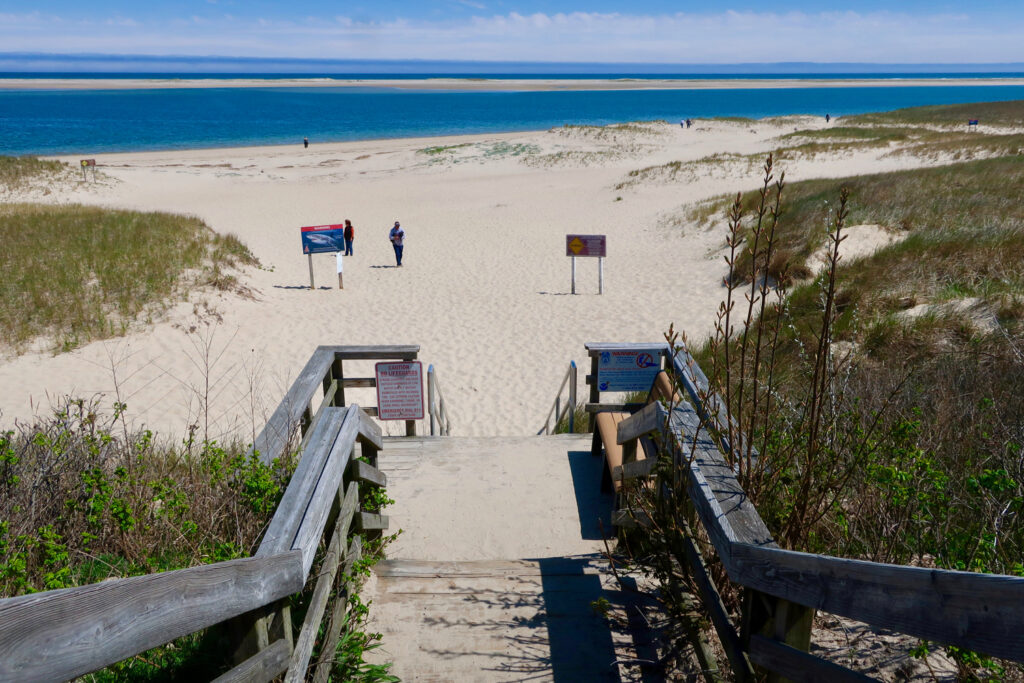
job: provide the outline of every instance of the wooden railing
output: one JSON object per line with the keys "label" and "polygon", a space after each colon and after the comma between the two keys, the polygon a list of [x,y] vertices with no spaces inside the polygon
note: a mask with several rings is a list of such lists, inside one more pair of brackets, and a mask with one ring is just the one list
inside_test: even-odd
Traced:
{"label": "wooden railing", "polygon": [[[754,680],[755,666],[793,680],[873,680],[808,653],[815,609],[934,642],[969,649],[1007,660],[1024,661],[1024,578],[883,564],[780,549],[736,478],[708,427],[722,435],[725,416],[722,401],[710,392],[707,379],[685,348],[671,354],[675,378],[689,399],[669,408],[654,402],[619,424],[618,443],[628,444],[653,433],[663,445],[659,459],[671,458],[672,467],[659,469],[656,500],[685,534],[674,554],[676,562],[690,575],[738,680]],[[689,526],[687,511],[694,511],[730,581],[742,587],[744,594],[738,628],[728,613]]]}
{"label": "wooden railing", "polygon": [[429,421],[430,435],[449,436],[451,429],[451,420],[448,413],[446,403],[434,366],[430,364],[427,374],[427,410]]}
{"label": "wooden railing", "polygon": [[[255,449],[265,463],[284,455],[297,438],[301,437],[298,464],[254,557],[0,600],[0,681],[60,681],[79,676],[209,627],[223,627],[236,644],[234,667],[217,681],[268,681],[283,674],[286,681],[304,681],[322,624],[321,653],[313,679],[326,682],[345,617],[348,585],[338,586],[338,575],[346,576],[361,554],[361,537],[354,532],[375,536],[388,526],[387,517],[359,510],[359,486],[386,486],[386,477],[376,468],[377,454],[383,445],[381,430],[369,416],[377,411],[344,405],[345,387],[372,386],[366,378],[344,378],[342,362],[347,359],[415,359],[417,346],[319,346],[256,440]],[[306,605],[306,617],[298,634],[293,636],[290,609],[291,596],[303,592],[309,580],[317,580]],[[316,572],[310,574],[317,557],[321,558]],[[333,606],[324,622],[333,595]]]}
{"label": "wooden railing", "polygon": [[[538,435],[550,434],[555,427],[559,424],[563,417],[568,416],[568,432],[573,433],[575,426],[575,414],[577,403],[577,367],[574,361],[570,361],[569,367],[561,382],[552,405],[545,419],[544,426],[538,431]],[[568,392],[564,407],[561,403],[562,392],[568,387]]]}

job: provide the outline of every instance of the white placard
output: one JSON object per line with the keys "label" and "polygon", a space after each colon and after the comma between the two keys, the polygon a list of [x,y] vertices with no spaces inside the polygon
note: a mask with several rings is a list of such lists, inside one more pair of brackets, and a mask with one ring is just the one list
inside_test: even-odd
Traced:
{"label": "white placard", "polygon": [[598,367],[598,391],[645,391],[650,389],[656,376],[660,370],[660,348],[648,350],[611,351],[600,351]]}
{"label": "white placard", "polygon": [[410,362],[379,362],[375,364],[375,369],[378,409],[378,418],[382,420],[409,420],[424,419],[422,365],[418,360]]}
{"label": "white placard", "polygon": [[343,273],[343,256],[342,252],[337,252],[336,256],[336,260],[337,272],[339,274]]}

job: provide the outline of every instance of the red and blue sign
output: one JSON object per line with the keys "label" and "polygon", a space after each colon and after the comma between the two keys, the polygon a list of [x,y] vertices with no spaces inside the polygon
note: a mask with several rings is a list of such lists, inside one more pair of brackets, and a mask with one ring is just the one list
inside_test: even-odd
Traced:
{"label": "red and blue sign", "polygon": [[661,368],[661,348],[648,351],[638,350],[601,351],[598,361],[598,388],[600,392],[611,391],[645,391],[650,389],[656,376]]}
{"label": "red and blue sign", "polygon": [[300,228],[301,232],[302,248],[304,254],[325,253],[341,251],[345,250],[344,233],[344,224],[333,224],[332,225],[312,226]]}

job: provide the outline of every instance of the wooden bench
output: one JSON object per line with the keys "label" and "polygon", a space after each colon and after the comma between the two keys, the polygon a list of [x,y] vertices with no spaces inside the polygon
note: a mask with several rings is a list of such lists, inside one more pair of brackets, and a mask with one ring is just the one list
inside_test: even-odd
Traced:
{"label": "wooden bench", "polygon": [[[607,411],[595,413],[595,428],[593,433],[592,452],[593,456],[600,456],[603,445],[605,460],[602,477],[602,492],[619,494],[623,479],[621,472],[624,464],[656,456],[656,450],[652,442],[645,438],[640,439],[641,449],[625,449],[623,445],[617,444],[618,425],[631,416],[630,412]],[[673,402],[678,402],[680,397],[667,373],[662,371],[655,377],[646,404],[658,401],[670,402],[669,396]]]}

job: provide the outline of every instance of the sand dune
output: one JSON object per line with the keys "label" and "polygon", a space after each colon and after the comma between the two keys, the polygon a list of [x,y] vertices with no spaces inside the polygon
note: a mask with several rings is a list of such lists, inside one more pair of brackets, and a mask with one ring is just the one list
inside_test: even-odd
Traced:
{"label": "sand dune", "polygon": [[[26,418],[60,395],[90,396],[101,393],[109,406],[115,382],[134,419],[176,439],[196,421],[213,436],[236,435],[249,440],[318,344],[420,344],[422,361],[434,364],[443,383],[457,435],[527,434],[538,430],[569,360],[584,361],[587,341],[659,341],[671,322],[698,339],[709,333],[721,294],[723,233],[686,224],[685,207],[698,200],[758,185],[757,162],[742,155],[761,154],[778,145],[771,139],[796,127],[823,127],[822,120],[805,118],[752,123],[700,122],[691,130],[663,123],[596,128],[576,127],[545,132],[360,142],[319,145],[97,155],[102,181],[94,185],[71,182],[48,193],[17,198],[187,213],[202,217],[215,231],[237,233],[264,264],[241,275],[252,296],[199,291],[160,320],[117,340],[94,343],[66,354],[30,353],[0,363],[0,406],[4,422]],[[345,291],[338,291],[332,255],[314,256],[317,289],[310,292],[306,257],[300,252],[299,227],[347,219],[356,225],[355,255],[345,261]],[[924,163],[921,159],[887,157],[878,149],[795,161],[785,167],[790,180],[888,170]],[[564,237],[568,233],[608,234],[604,296],[597,296],[597,260],[580,260],[577,296],[571,296]],[[407,229],[405,266],[397,269],[386,233],[396,219]],[[711,163],[689,163],[723,152],[734,156]],[[658,168],[677,160],[687,172],[670,173]]]}

